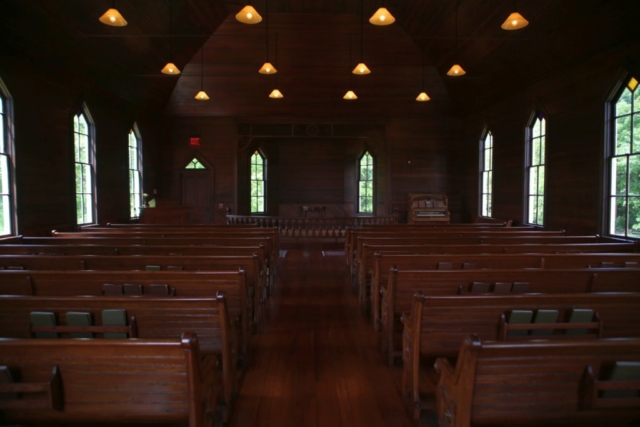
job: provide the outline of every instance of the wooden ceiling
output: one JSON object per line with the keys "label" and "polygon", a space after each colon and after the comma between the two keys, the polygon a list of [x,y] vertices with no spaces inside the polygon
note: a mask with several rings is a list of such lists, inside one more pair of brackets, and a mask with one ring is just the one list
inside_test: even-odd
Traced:
{"label": "wooden ceiling", "polygon": [[[457,109],[460,114],[476,111],[515,90],[529,86],[551,74],[579,64],[591,55],[604,50],[621,51],[640,42],[637,27],[640,5],[639,0],[519,0],[516,8],[531,22],[528,28],[510,33],[499,28],[514,6],[512,0],[385,0],[385,4],[398,21],[389,27],[375,27],[365,22],[363,58],[373,72],[367,76],[351,76],[349,71],[360,58],[360,11],[368,18],[381,4],[381,0],[282,0],[269,0],[270,61],[275,63],[274,34],[278,32],[277,80],[285,99],[273,100],[266,96],[275,86],[276,76],[263,76],[256,72],[266,57],[266,20],[257,25],[243,25],[233,19],[245,0],[171,0],[172,21],[169,29],[169,0],[117,0],[116,5],[130,24],[119,29],[100,24],[97,19],[112,3],[108,0],[3,0],[0,18],[0,48],[6,54],[31,61],[46,70],[63,74],[140,106],[173,115],[196,116],[371,118],[376,117],[430,117]],[[204,88],[212,99],[202,103],[192,98],[200,88],[200,48],[204,49]],[[184,72],[179,78],[163,76],[158,71],[170,57]],[[421,104],[414,100],[422,85],[422,51],[425,59],[424,86],[433,101]],[[469,74],[460,78],[450,78],[445,75],[456,57]],[[346,90],[353,89],[360,99],[351,102],[341,99]],[[252,4],[265,18],[266,0],[252,0]],[[458,50],[454,51],[457,4]]]}

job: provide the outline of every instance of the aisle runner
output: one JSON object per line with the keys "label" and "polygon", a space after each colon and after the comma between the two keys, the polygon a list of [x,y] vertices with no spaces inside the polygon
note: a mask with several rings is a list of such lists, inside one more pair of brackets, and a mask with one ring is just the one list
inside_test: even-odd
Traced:
{"label": "aisle runner", "polygon": [[345,255],[345,252],[341,250],[342,251],[322,251],[322,253],[324,257],[343,256]]}

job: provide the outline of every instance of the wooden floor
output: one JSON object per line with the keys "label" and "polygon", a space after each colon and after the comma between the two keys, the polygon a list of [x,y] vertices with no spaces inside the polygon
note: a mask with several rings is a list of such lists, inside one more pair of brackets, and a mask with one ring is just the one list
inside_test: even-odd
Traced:
{"label": "wooden floor", "polygon": [[279,276],[275,291],[267,304],[264,322],[259,333],[252,337],[250,365],[246,372],[229,425],[234,427],[261,426],[347,426],[351,427],[364,426],[436,426],[435,417],[427,413],[419,423],[412,420],[408,403],[400,395],[401,367],[388,367],[380,349],[379,336],[373,330],[360,310],[346,273],[341,246],[327,247],[316,245],[297,249],[289,248],[284,258],[280,257]]}

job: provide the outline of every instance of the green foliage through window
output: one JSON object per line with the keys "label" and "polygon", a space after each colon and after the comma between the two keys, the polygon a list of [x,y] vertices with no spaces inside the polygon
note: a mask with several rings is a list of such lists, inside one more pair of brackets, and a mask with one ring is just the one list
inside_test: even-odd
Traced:
{"label": "green foliage through window", "polygon": [[358,210],[359,213],[373,213],[373,202],[374,172],[373,159],[370,153],[368,151],[360,158],[359,165],[359,175],[358,197],[359,201]]}
{"label": "green foliage through window", "polygon": [[481,142],[481,148],[480,152],[481,158],[481,169],[480,176],[481,184],[480,188],[481,204],[480,216],[491,217],[492,215],[492,178],[493,166],[492,162],[493,152],[493,138],[492,134],[489,130],[485,137]]}
{"label": "green foliage through window", "polygon": [[265,213],[265,185],[266,181],[265,172],[265,160],[257,149],[252,156],[250,162],[251,176],[250,187],[251,213]]}
{"label": "green foliage through window", "polygon": [[610,200],[609,204],[610,216],[609,232],[614,235],[636,238],[640,238],[640,90],[638,90],[638,81],[631,77],[614,105],[614,120],[615,126],[612,130],[612,147],[610,159],[611,182],[610,189]]}
{"label": "green foliage through window", "polygon": [[527,145],[527,178],[528,186],[527,193],[528,197],[527,202],[527,209],[528,213],[527,218],[528,223],[542,225],[544,224],[544,200],[545,178],[546,122],[545,118],[538,112],[536,118],[530,129],[530,136]]}
{"label": "green foliage through window", "polygon": [[138,137],[134,129],[129,132],[128,141],[129,165],[129,184],[130,206],[130,216],[133,220],[139,218],[142,201],[142,192],[141,188],[142,176],[142,162],[141,145]]}
{"label": "green foliage through window", "polygon": [[84,113],[80,112],[73,117],[74,138],[75,178],[76,212],[77,224],[88,224],[94,222],[94,210],[95,202],[93,178],[94,162],[93,143],[90,132],[90,125]]}

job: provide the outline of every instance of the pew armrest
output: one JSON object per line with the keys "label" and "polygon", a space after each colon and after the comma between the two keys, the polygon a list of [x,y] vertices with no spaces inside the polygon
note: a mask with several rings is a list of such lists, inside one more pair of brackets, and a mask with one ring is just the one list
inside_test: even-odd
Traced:
{"label": "pew armrest", "polygon": [[[629,409],[634,408],[640,413],[640,394],[637,393],[640,389],[640,380],[598,380],[591,365],[587,365],[584,369],[580,384],[580,394],[579,405],[582,410],[609,409]],[[614,393],[614,396],[603,396],[604,392]]]}
{"label": "pew armrest", "polygon": [[[12,382],[0,383],[0,394],[4,394],[9,398],[0,399],[0,410],[15,409],[40,409],[62,411],[63,407],[63,400],[62,383],[58,365],[53,366],[51,378],[48,381],[40,383],[16,383]],[[23,400],[21,395],[41,395],[42,399],[29,399]],[[8,369],[6,366],[0,368]]]}

